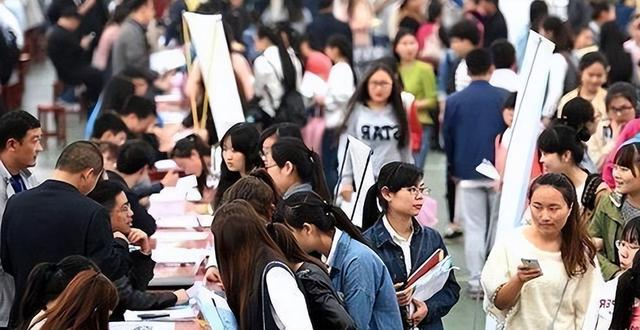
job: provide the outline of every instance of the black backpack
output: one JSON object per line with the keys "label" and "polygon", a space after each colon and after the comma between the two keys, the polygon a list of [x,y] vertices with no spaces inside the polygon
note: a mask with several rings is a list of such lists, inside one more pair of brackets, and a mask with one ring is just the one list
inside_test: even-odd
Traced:
{"label": "black backpack", "polygon": [[4,85],[8,83],[12,73],[19,60],[20,51],[18,47],[15,34],[6,27],[0,24],[0,84]]}
{"label": "black backpack", "polygon": [[295,89],[287,89],[283,79],[280,78],[274,65],[269,60],[265,58],[273,69],[276,76],[280,81],[285,90],[280,102],[279,108],[275,109],[274,123],[283,123],[281,122],[293,123],[301,127],[305,127],[307,120],[307,114],[302,95]]}

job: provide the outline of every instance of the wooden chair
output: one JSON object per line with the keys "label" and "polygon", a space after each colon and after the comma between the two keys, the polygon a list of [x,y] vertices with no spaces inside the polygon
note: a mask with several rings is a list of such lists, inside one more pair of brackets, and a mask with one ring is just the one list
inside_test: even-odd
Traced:
{"label": "wooden chair", "polygon": [[[60,145],[66,145],[66,109],[62,105],[55,103],[51,104],[41,104],[37,106],[38,116],[42,130],[42,137],[46,144],[46,139],[50,137],[56,137],[57,141]],[[54,122],[53,128],[51,129],[48,121],[51,115],[52,115]]]}

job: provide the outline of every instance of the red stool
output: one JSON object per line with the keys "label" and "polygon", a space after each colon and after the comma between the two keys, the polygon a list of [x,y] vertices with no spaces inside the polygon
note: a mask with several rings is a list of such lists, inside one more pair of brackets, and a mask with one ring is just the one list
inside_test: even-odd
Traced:
{"label": "red stool", "polygon": [[[56,137],[58,143],[62,145],[66,145],[66,109],[62,106],[58,104],[41,104],[37,106],[38,114],[38,118],[40,122],[42,130],[42,138],[46,139],[49,137]],[[53,114],[54,124],[54,128],[50,129],[48,124],[49,114]]]}

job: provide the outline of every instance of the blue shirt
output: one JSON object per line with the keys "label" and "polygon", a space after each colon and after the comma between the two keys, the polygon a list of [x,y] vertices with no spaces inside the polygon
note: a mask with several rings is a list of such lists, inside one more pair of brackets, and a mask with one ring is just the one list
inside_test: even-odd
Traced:
{"label": "blue shirt", "polygon": [[453,176],[459,179],[468,180],[487,179],[475,170],[476,166],[486,159],[495,164],[495,137],[503,132],[506,128],[502,115],[502,105],[508,93],[506,90],[492,86],[486,80],[473,80],[470,85],[461,91],[453,94],[447,99],[443,125],[443,133],[448,164],[451,168]]}
{"label": "blue shirt", "polygon": [[341,234],[335,249],[335,253],[331,265],[330,276],[333,285],[337,292],[343,297],[347,311],[357,325],[358,329],[386,330],[391,329],[402,329],[402,323],[399,308],[390,275],[384,263],[372,250],[365,245],[353,239],[346,232]]}
{"label": "blue shirt", "polygon": [[[384,225],[381,218],[363,234],[372,243],[374,251],[380,256],[389,271],[394,283],[402,283],[407,281],[408,275],[406,271],[402,249],[393,240],[389,232]],[[460,288],[455,278],[453,271],[451,271],[449,277],[442,290],[437,293],[425,302],[428,309],[427,317],[418,325],[418,329],[444,329],[441,320],[458,301]],[[416,268],[426,261],[438,248],[442,249],[447,256],[447,250],[439,233],[430,228],[422,226],[413,218],[413,232],[410,245],[411,259],[411,273],[415,272]]]}

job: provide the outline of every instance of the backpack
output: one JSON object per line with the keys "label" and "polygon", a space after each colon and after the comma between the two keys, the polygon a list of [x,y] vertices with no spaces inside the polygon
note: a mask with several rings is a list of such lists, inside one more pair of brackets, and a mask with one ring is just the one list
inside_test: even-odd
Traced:
{"label": "backpack", "polygon": [[0,24],[0,84],[4,85],[8,83],[14,69],[18,63],[19,60],[20,50],[17,45],[17,39],[14,33],[4,25]]}
{"label": "backpack", "polygon": [[274,65],[265,57],[266,60],[273,69],[276,76],[280,81],[285,90],[278,107],[275,112],[274,123],[280,123],[284,122],[293,123],[303,128],[307,122],[307,114],[302,95],[295,89],[288,90],[284,83],[284,78],[280,78]]}

